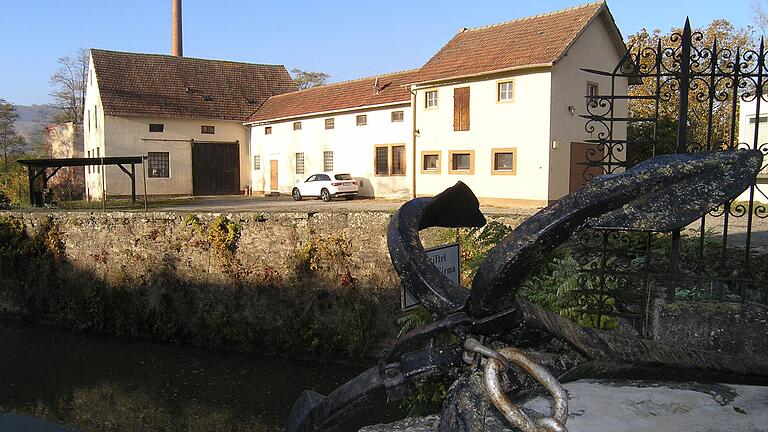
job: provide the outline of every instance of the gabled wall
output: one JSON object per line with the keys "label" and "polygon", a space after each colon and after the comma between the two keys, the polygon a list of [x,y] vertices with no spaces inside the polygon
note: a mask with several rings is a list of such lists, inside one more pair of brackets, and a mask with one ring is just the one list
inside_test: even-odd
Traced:
{"label": "gabled wall", "polygon": [[[466,183],[478,197],[487,201],[497,200],[504,203],[522,205],[546,205],[548,196],[548,149],[551,81],[549,69],[541,68],[486,76],[452,83],[419,88],[416,95],[416,127],[418,131],[415,150],[418,156],[417,195],[434,195],[459,181]],[[454,88],[470,87],[470,128],[466,131],[454,131]],[[494,175],[492,168],[492,149],[516,148],[516,171],[514,175]],[[474,150],[473,174],[451,174],[449,153],[451,151]],[[422,173],[422,153],[426,151],[440,151],[440,173]],[[512,101],[500,102],[496,99],[498,82],[514,81],[514,96]],[[425,108],[425,92],[438,90],[438,108]]]}
{"label": "gabled wall", "polygon": [[[604,130],[599,127],[591,134],[584,129],[587,120],[579,116],[587,114],[586,100],[587,82],[598,83],[600,95],[611,95],[611,78],[584,72],[581,68],[588,68],[603,71],[613,71],[621,58],[614,43],[611,39],[607,25],[602,16],[598,16],[593,21],[576,40],[561,60],[554,65],[552,70],[551,115],[551,129],[549,141],[549,185],[549,200],[556,200],[569,193],[571,143],[598,137],[598,133]],[[627,95],[627,79],[620,78],[615,81],[615,95]],[[615,123],[613,135],[614,139],[624,139],[626,135],[626,123]],[[615,117],[626,117],[626,101],[619,100],[615,104]],[[569,105],[575,107],[575,112],[572,116],[568,109]],[[553,148],[552,141],[557,142],[557,148]],[[623,158],[623,151],[618,154]]]}

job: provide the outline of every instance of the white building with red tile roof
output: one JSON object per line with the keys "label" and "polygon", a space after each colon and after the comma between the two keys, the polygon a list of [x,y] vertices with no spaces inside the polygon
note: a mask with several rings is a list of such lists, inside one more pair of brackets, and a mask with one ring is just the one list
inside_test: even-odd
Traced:
{"label": "white building with red tile roof", "polygon": [[[364,184],[360,194],[384,197],[432,196],[461,180],[470,186],[482,201],[540,206],[562,197],[585,182],[583,162],[590,145],[580,142],[589,137],[580,114],[586,114],[586,94],[610,90],[610,78],[587,74],[582,68],[613,71],[627,49],[606,5],[602,2],[473,29],[462,29],[420,69],[324,86],[271,97],[245,123],[251,128],[252,190],[290,194],[295,183],[312,173],[330,170],[349,172]],[[616,94],[626,93],[626,78],[614,83]],[[619,115],[627,107],[620,101],[613,107]],[[620,139],[624,131],[614,130],[614,137]]]}

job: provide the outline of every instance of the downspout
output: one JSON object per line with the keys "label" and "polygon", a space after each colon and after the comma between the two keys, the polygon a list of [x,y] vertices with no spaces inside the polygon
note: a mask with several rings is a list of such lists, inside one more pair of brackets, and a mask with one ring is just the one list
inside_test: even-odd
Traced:
{"label": "downspout", "polygon": [[416,110],[417,102],[416,93],[413,89],[414,86],[410,86],[408,89],[412,96],[412,198],[416,198],[417,194],[416,190],[417,178],[416,179],[417,173],[416,164],[417,160],[416,143],[418,132],[416,128]]}

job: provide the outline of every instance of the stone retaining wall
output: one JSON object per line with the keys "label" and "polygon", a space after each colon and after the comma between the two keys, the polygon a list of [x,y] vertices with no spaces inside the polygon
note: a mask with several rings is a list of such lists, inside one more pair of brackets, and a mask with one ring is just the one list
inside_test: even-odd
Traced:
{"label": "stone retaining wall", "polygon": [[[0,216],[0,239],[9,246],[0,248],[0,308],[7,314],[105,332],[155,337],[246,350],[311,352],[320,355],[373,356],[394,333],[399,306],[399,281],[387,253],[386,230],[390,213],[278,213],[200,214],[112,212],[108,213],[5,213]],[[14,238],[14,221],[23,225],[23,232]]]}

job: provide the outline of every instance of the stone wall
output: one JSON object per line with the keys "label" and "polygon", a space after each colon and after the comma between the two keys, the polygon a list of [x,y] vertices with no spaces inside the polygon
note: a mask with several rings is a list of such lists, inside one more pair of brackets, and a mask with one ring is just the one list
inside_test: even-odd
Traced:
{"label": "stone wall", "polygon": [[394,335],[399,308],[399,281],[387,253],[386,234],[390,214],[377,212],[353,213],[271,213],[207,214],[111,212],[21,213],[0,214],[0,278],[0,308],[4,313],[83,329],[167,339],[246,350],[304,352],[321,355],[372,356]]}

